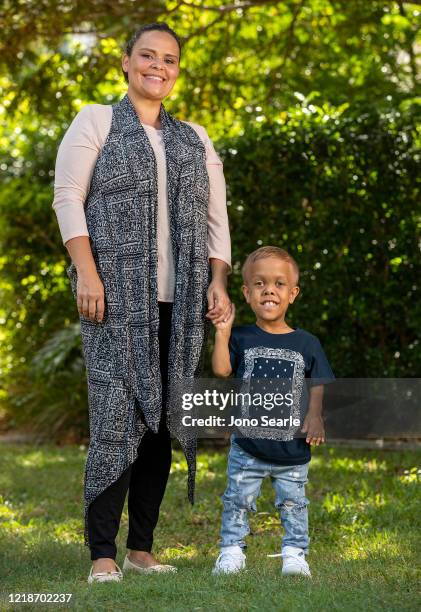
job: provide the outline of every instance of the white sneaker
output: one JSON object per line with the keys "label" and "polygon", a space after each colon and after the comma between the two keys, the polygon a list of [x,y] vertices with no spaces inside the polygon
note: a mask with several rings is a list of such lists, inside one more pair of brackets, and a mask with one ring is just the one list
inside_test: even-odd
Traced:
{"label": "white sneaker", "polygon": [[304,575],[308,577],[311,577],[309,566],[305,559],[305,555],[303,549],[291,546],[285,546],[282,550],[281,555],[283,559],[282,575]]}
{"label": "white sneaker", "polygon": [[245,563],[246,557],[243,552],[241,547],[237,545],[232,546],[223,547],[216,561],[215,566],[212,572],[213,575],[236,573],[245,568]]}
{"label": "white sneaker", "polygon": [[121,570],[116,563],[116,571],[109,571],[105,572],[93,573],[93,565],[91,568],[88,578],[88,583],[91,584],[95,583],[112,582],[119,582],[123,579],[123,575]]}

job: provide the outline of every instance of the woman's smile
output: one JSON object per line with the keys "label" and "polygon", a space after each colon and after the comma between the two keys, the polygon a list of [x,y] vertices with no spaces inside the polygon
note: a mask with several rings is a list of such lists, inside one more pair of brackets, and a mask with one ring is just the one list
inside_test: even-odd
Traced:
{"label": "woman's smile", "polygon": [[156,75],[143,75],[144,78],[149,81],[154,82],[161,83],[165,81],[166,79],[160,76]]}

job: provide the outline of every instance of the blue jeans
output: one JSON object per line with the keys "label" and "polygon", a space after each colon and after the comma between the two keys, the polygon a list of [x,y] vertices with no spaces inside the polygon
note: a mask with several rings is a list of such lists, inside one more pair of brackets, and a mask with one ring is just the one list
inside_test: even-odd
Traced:
{"label": "blue jeans", "polygon": [[282,540],[282,547],[291,546],[302,548],[307,555],[309,546],[307,505],[309,501],[305,496],[305,486],[307,479],[309,463],[295,466],[285,466],[272,464],[254,457],[242,449],[232,438],[227,467],[228,484],[222,499],[224,508],[222,516],[221,537],[220,547],[235,545],[246,548],[244,538],[250,533],[247,515],[249,511],[256,512],[256,501],[259,494],[263,478],[269,475],[275,491],[275,505],[280,511],[280,515],[285,534]]}

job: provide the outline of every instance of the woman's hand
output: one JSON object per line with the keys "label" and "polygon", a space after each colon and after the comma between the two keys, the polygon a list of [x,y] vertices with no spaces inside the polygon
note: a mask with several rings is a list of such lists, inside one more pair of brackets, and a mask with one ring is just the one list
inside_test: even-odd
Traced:
{"label": "woman's hand", "polygon": [[210,284],[207,291],[208,307],[209,309],[206,315],[207,318],[211,320],[214,325],[228,320],[232,313],[232,305],[224,283],[218,280],[213,280]]}
{"label": "woman's hand", "polygon": [[105,307],[104,298],[104,287],[101,279],[98,274],[96,264],[92,254],[89,236],[83,235],[71,238],[65,244],[74,265],[77,271],[77,306],[79,314],[93,321],[102,321],[104,314]]}
{"label": "woman's hand", "polygon": [[212,280],[208,288],[207,294],[208,306],[208,310],[206,317],[211,320],[214,325],[227,320],[231,314],[231,302],[226,289],[227,283],[227,275],[229,267],[225,261],[214,258],[210,258],[210,262],[212,273]]}
{"label": "woman's hand", "polygon": [[104,314],[105,305],[104,298],[104,286],[96,270],[92,268],[84,271],[78,270],[77,293],[77,305],[79,314],[93,321],[102,321]]}

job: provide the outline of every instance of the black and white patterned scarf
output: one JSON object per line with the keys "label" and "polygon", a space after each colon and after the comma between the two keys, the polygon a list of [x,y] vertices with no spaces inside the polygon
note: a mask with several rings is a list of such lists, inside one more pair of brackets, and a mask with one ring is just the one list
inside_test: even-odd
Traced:
{"label": "black and white patterned scarf", "polygon": [[[136,458],[138,445],[147,428],[158,431],[162,407],[158,333],[159,319],[157,283],[157,167],[154,152],[144,129],[127,94],[113,108],[111,128],[96,163],[85,205],[85,212],[93,256],[105,289],[105,314],[102,322],[93,322],[81,315],[81,335],[87,374],[90,426],[90,442],[85,471],[85,544],[88,545],[87,514],[89,504],[121,475]],[[207,222],[209,191],[205,147],[193,128],[171,116],[161,103],[159,114],[166,154],[168,199],[171,237],[175,269],[175,286],[168,368],[168,380],[192,379],[200,371],[208,325],[205,318],[207,307],[206,294],[210,279],[207,242]],[[178,431],[177,435],[188,463],[188,496],[193,504],[196,456],[196,440]],[[72,263],[67,271],[75,297],[76,293],[77,271]],[[168,407],[171,411],[171,391]]]}

